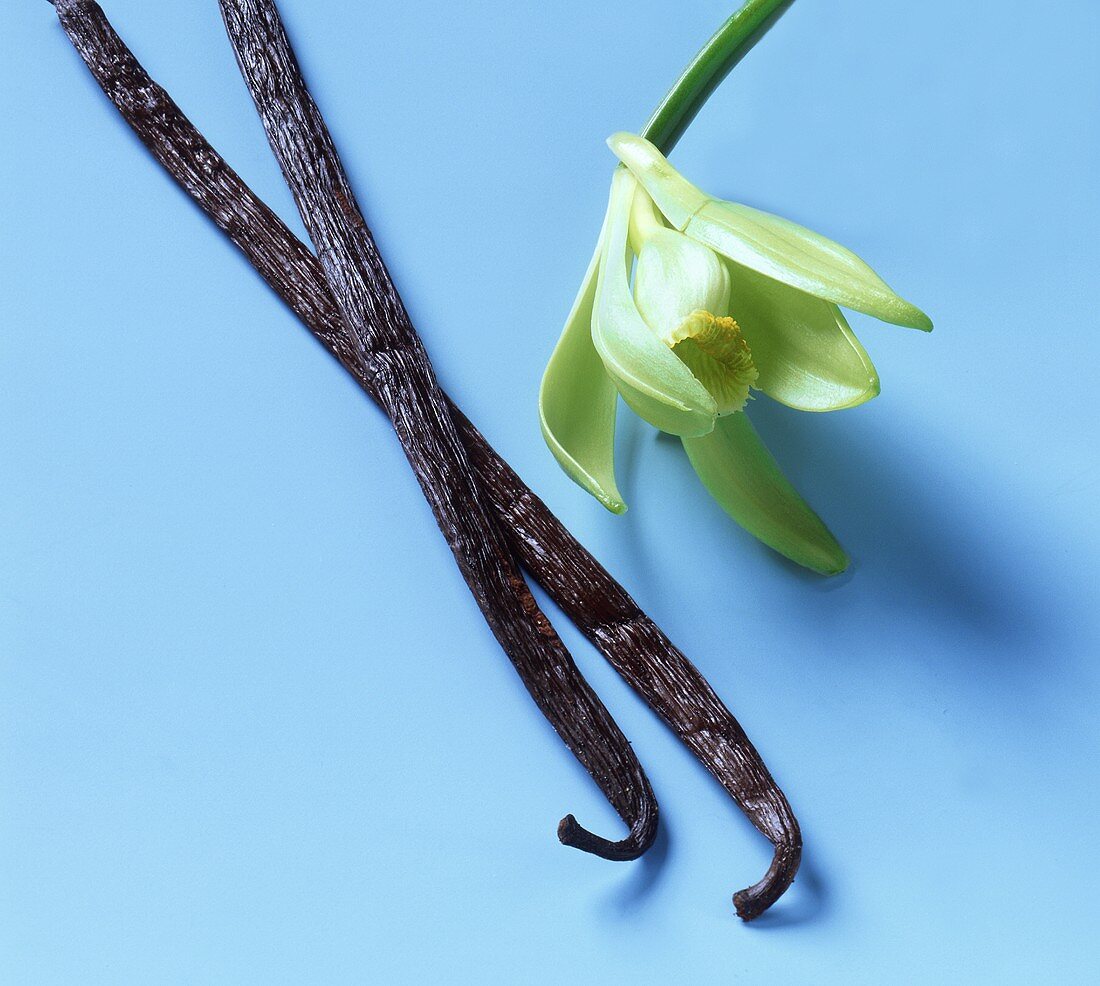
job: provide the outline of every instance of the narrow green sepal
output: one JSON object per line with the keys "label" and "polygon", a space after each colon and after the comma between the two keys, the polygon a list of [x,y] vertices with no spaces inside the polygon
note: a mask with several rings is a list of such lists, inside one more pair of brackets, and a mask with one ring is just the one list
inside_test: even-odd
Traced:
{"label": "narrow green sepal", "polygon": [[684,229],[685,234],[709,246],[735,263],[801,291],[893,324],[928,331],[933,328],[930,318],[918,308],[899,296],[858,256],[833,241],[793,222],[737,203],[712,200],[693,215]]}
{"label": "narrow green sepal", "polygon": [[607,140],[610,147],[640,182],[669,222],[677,229],[727,257],[730,261],[801,291],[894,324],[930,331],[933,323],[920,309],[900,297],[858,256],[833,241],[791,221],[736,203],[719,200],[707,195],[678,173],[654,145],[638,136],[620,131]]}
{"label": "narrow green sepal", "polygon": [[793,561],[823,575],[837,574],[848,568],[848,557],[833,535],[785,477],[744,412],[719,418],[713,432],[703,437],[683,439],[683,444],[692,465],[705,487],[730,517],[752,535]]}
{"label": "narrow green sepal", "polygon": [[591,327],[599,264],[604,238],[603,231],[561,335],[542,378],[539,395],[540,426],[545,441],[566,474],[613,513],[622,514],[627,508],[617,487],[614,468],[614,437],[618,395],[592,342]]}

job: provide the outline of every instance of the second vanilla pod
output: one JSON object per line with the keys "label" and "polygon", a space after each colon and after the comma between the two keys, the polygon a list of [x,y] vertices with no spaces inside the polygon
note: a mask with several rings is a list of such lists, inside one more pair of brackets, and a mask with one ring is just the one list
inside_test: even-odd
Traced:
{"label": "second vanilla pod", "polygon": [[[718,780],[777,851],[765,878],[734,896],[740,916],[750,920],[771,905],[789,887],[800,861],[801,835],[788,803],[741,727],[695,667],[527,487],[452,403],[451,412],[481,487],[512,548],[524,566],[626,680],[664,720]],[[270,285],[368,393],[376,397],[363,355],[341,318],[316,258],[307,250],[202,137],[163,90],[152,81],[114,33],[96,3],[59,1],[58,8],[65,31],[111,100],[161,164],[247,258]]]}

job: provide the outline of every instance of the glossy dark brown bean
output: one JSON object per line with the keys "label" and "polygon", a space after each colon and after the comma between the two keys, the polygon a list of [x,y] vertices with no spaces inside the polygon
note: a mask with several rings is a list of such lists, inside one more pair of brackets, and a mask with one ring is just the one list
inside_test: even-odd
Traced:
{"label": "glossy dark brown bean", "polygon": [[[800,862],[801,834],[788,803],[742,728],[695,667],[671,642],[606,570],[585,550],[452,403],[452,412],[478,477],[522,564],[619,672],[698,757],[775,848],[774,860],[763,880],[734,896],[738,912],[745,920],[756,916],[776,901],[792,882]],[[118,39],[94,4],[81,3],[79,17],[69,16],[65,30],[113,102],[161,164],[241,251],[267,282],[369,395],[372,387],[362,359],[341,320],[317,260],[217,154],[161,89],[152,82]],[[104,65],[123,62],[127,69],[108,86]],[[156,113],[142,112],[141,106],[156,105]]]}
{"label": "glossy dark brown bean", "polygon": [[[257,80],[279,158],[322,257],[329,288],[344,301],[343,322],[350,345],[375,398],[390,419],[425,496],[483,615],[538,706],[629,827],[625,839],[612,841],[583,829],[570,814],[557,829],[562,842],[609,859],[635,859],[653,843],[659,813],[651,787],[626,737],[580,673],[549,621],[540,611],[479,486],[429,362],[357,208],[320,115],[306,91],[272,8],[263,34],[250,32],[262,24],[253,17],[240,29],[255,42]],[[142,136],[170,129],[179,113],[166,94],[145,75],[94,4],[77,0],[56,0],[60,21],[104,88]],[[217,213],[217,222],[232,235],[271,224],[267,207],[236,195],[237,177],[190,127],[181,142],[153,142],[172,149],[170,171],[188,187],[208,189],[207,202]],[[285,99],[274,105],[275,79]],[[321,292],[325,278],[310,290]]]}

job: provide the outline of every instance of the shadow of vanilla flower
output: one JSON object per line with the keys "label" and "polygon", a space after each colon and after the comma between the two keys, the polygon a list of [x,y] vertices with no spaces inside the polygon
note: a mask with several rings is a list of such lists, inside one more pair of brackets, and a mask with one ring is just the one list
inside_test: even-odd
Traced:
{"label": "shadow of vanilla flower", "polygon": [[888,322],[929,331],[933,326],[925,314],[892,291],[862,260],[838,244],[787,220],[742,205],[711,198],[680,175],[654,145],[635,135],[618,132],[607,141],[624,166],[616,169],[596,251],[543,378],[539,399],[543,436],[566,473],[614,513],[626,511],[614,475],[614,431],[618,397],[653,426],[680,437],[694,470],[723,509],[751,534],[794,561],[825,575],[844,571],[849,560],[836,539],[784,476],[744,412],[752,388],[795,409],[820,412],[855,407],[879,394],[878,373],[839,309],[841,305]]}

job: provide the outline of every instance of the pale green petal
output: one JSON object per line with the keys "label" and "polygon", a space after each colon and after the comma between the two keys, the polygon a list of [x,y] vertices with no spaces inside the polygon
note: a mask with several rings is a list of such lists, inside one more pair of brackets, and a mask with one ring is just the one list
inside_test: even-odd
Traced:
{"label": "pale green petal", "polygon": [[672,225],[689,236],[725,255],[733,262],[817,297],[890,322],[928,331],[933,327],[927,315],[892,291],[872,269],[852,252],[821,235],[787,220],[740,204],[712,199],[681,176],[650,142],[634,135],[619,132],[608,139],[609,146],[631,170]]}
{"label": "pale green petal", "polygon": [[637,308],[651,329],[668,345],[672,345],[669,337],[686,318],[697,310],[707,311],[718,317],[729,315],[731,280],[727,264],[712,250],[676,231],[665,228],[652,232],[640,249],[634,271],[634,297]]}
{"label": "pale green petal", "polygon": [[617,488],[614,470],[614,435],[618,394],[593,345],[591,324],[599,264],[604,237],[602,233],[580,289],[542,379],[539,397],[540,422],[544,439],[566,474],[614,513],[623,513],[627,508]]}
{"label": "pale green petal", "polygon": [[837,574],[848,566],[848,558],[834,537],[784,476],[743,412],[720,418],[711,434],[701,437],[683,439],[683,444],[693,467],[708,490],[728,514],[748,532],[795,562],[822,574]]}
{"label": "pale green petal", "polygon": [[631,250],[636,256],[641,254],[645,242],[653,236],[668,228],[663,216],[643,189],[637,187],[633,201],[630,220],[628,241]]}
{"label": "pale green petal", "polygon": [[629,284],[629,253],[627,239],[631,206],[637,184],[628,170],[619,167],[613,177],[606,232],[607,240],[602,258],[596,295],[592,337],[595,348],[623,398],[639,415],[663,431],[683,436],[707,434],[713,427],[717,412],[715,401],[684,364],[653,332],[637,310]]}
{"label": "pale green petal", "polygon": [[754,386],[776,400],[803,411],[828,411],[857,406],[879,394],[879,380],[873,364],[836,305],[788,287],[749,270],[731,265],[731,310],[749,346],[758,375]]}

